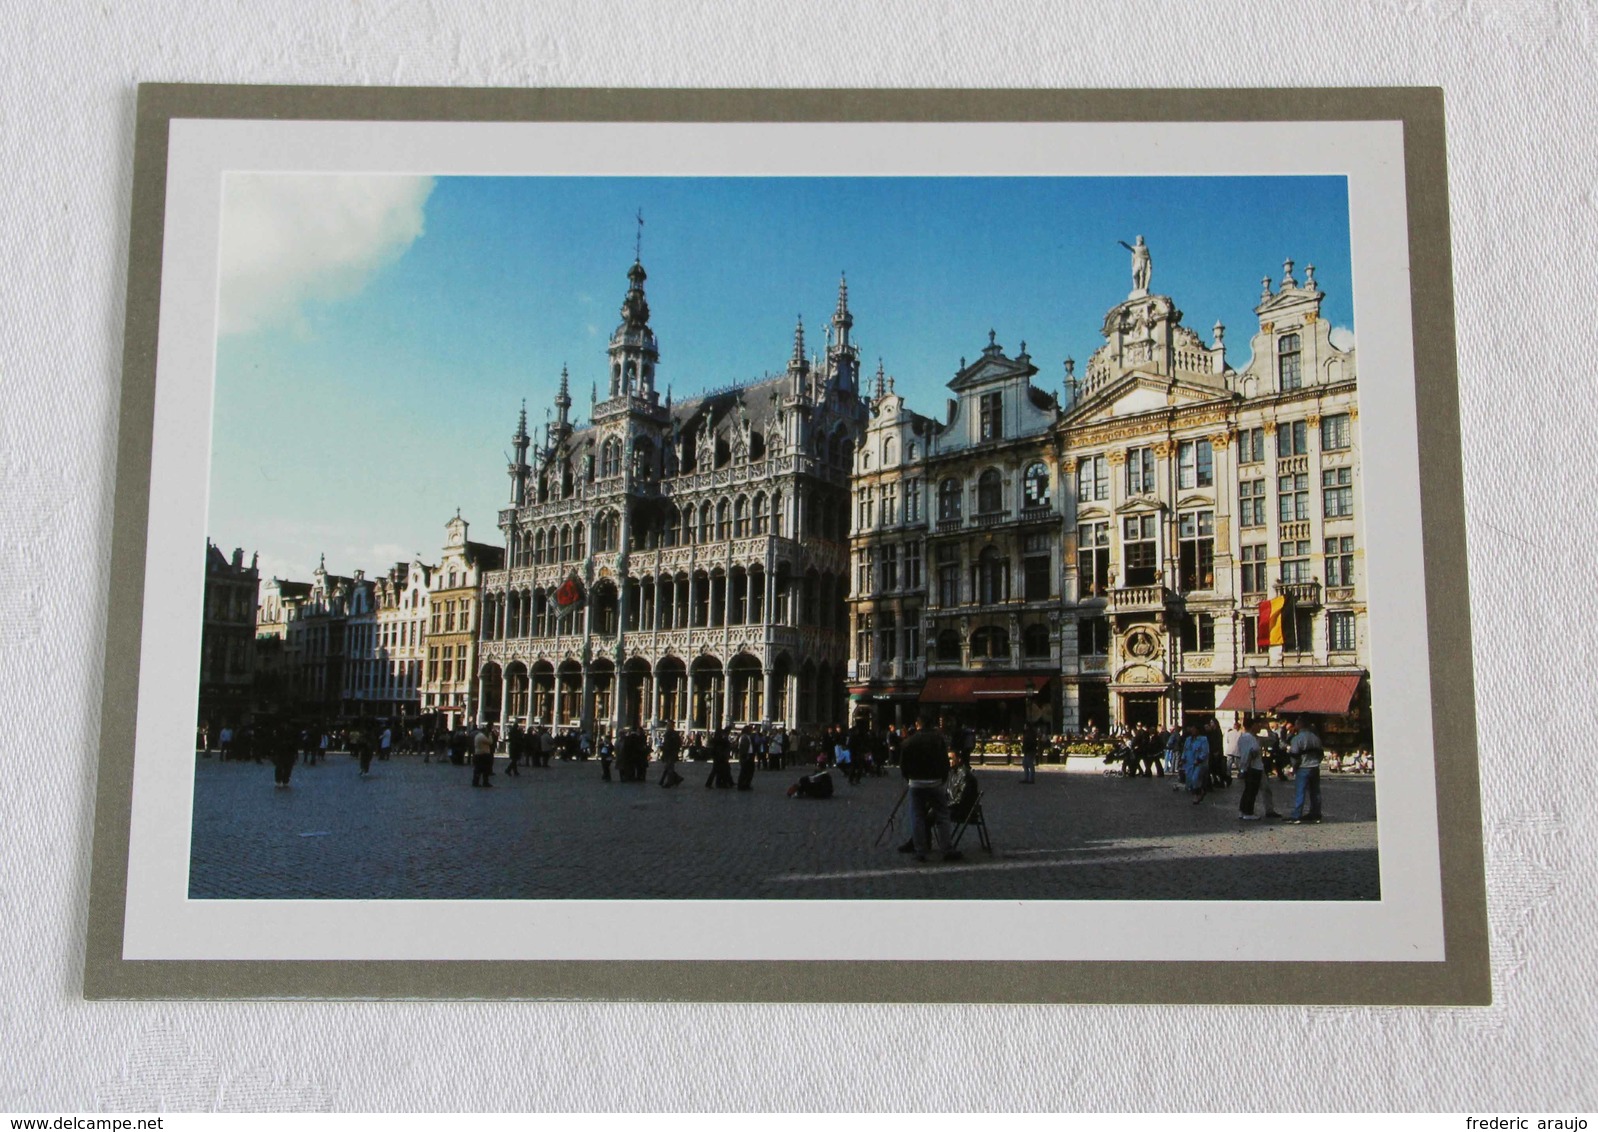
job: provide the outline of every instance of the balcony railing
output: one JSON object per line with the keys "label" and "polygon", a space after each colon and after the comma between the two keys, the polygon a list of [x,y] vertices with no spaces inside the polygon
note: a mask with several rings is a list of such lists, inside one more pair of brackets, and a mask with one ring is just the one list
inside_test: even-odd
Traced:
{"label": "balcony railing", "polygon": [[1162,585],[1118,587],[1112,591],[1112,605],[1119,610],[1162,608],[1173,599],[1174,595]]}
{"label": "balcony railing", "polygon": [[1318,607],[1321,603],[1320,593],[1321,587],[1319,581],[1303,581],[1299,582],[1277,582],[1276,587],[1278,595],[1291,599],[1296,605],[1304,607]]}
{"label": "balcony railing", "polygon": [[980,513],[973,517],[973,524],[979,528],[986,528],[999,525],[1010,520],[1011,516],[1008,511]]}

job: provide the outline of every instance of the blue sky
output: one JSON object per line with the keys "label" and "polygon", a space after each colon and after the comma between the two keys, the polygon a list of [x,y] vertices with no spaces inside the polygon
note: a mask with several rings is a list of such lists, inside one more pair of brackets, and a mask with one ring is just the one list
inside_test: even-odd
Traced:
{"label": "blue sky", "polygon": [[1085,368],[1105,312],[1128,294],[1130,256],[1116,243],[1143,234],[1153,253],[1153,291],[1171,295],[1205,340],[1217,319],[1226,325],[1230,365],[1245,365],[1262,275],[1280,279],[1284,257],[1314,265],[1333,325],[1353,328],[1346,182],[1340,177],[1172,178],[917,178],[801,179],[273,177],[231,178],[224,194],[222,285],[208,529],[214,542],[260,552],[263,574],[305,578],[325,551],[330,571],[379,573],[416,552],[433,562],[457,506],[478,539],[500,542],[494,519],[509,497],[504,458],[523,397],[533,425],[542,426],[563,364],[571,369],[575,417],[585,419],[592,383],[605,379],[605,345],[617,322],[641,209],[648,298],[662,355],[657,384],[679,397],[784,368],[800,313],[812,348],[820,349],[844,271],[866,372],[880,359],[914,409],[939,416],[959,360],[977,356],[991,327],[1012,357],[1024,339],[1045,389],[1061,390],[1066,355]]}

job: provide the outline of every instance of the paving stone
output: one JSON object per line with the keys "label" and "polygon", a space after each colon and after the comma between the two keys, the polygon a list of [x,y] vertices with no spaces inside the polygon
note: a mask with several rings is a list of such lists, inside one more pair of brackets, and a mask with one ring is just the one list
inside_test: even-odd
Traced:
{"label": "paving stone", "polygon": [[[685,783],[669,792],[657,786],[658,763],[646,784],[603,782],[596,763],[569,761],[508,776],[500,759],[492,790],[470,787],[470,769],[404,755],[376,764],[364,780],[354,760],[337,753],[318,766],[297,766],[289,789],[274,789],[271,765],[197,758],[190,891],[193,898],[346,899],[932,899],[1379,900],[1374,781],[1370,777],[1323,774],[1324,823],[1298,826],[1237,820],[1240,782],[1195,805],[1166,778],[1136,779],[1044,770],[1035,785],[1021,785],[1019,767],[977,767],[995,852],[981,851],[973,827],[961,843],[965,861],[919,863],[894,847],[908,837],[902,806],[896,827],[874,844],[903,787],[898,777],[868,778],[855,788],[842,781],[830,801],[788,799],[784,791],[800,770],[757,772],[753,792],[707,790],[708,765],[685,764]],[[1275,784],[1277,808],[1290,810],[1292,782]]]}

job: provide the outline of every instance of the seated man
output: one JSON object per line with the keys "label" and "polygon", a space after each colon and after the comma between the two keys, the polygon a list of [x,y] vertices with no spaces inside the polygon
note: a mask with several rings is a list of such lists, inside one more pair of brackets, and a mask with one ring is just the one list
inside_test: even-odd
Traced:
{"label": "seated man", "polygon": [[956,751],[949,751],[950,770],[944,785],[948,798],[950,820],[957,825],[968,820],[977,803],[980,793],[975,776],[967,760]]}

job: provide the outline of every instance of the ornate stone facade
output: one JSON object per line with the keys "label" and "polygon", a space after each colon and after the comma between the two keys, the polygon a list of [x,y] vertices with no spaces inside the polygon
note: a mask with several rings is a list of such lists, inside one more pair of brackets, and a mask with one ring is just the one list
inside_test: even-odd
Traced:
{"label": "ornate stone facade", "polygon": [[[1163,724],[1216,710],[1226,690],[1250,672],[1363,678],[1368,667],[1356,367],[1352,343],[1335,343],[1311,266],[1300,283],[1289,260],[1279,284],[1264,280],[1250,360],[1240,372],[1229,368],[1222,325],[1205,341],[1187,326],[1173,298],[1149,291],[1153,260],[1141,238],[1133,251],[1134,289],[1102,321],[1103,339],[1080,381],[1067,358],[1064,404],[1030,384],[1037,371],[1025,352],[1007,358],[992,334],[981,358],[955,375],[947,420],[942,425],[911,412],[891,390],[879,390],[854,471],[852,691],[882,721],[903,720],[914,703],[999,731],[1037,720],[1071,732],[1140,721]],[[1259,645],[1260,603],[1279,600],[1280,643]],[[1331,727],[1362,729],[1368,691],[1362,682],[1350,715]],[[904,504],[913,491],[924,503],[920,511]]]}
{"label": "ornate stone facade", "polygon": [[447,535],[439,563],[428,575],[426,654],[420,689],[422,713],[439,715],[444,726],[452,728],[476,722],[485,715],[477,675],[480,611],[484,583],[493,572],[503,570],[505,555],[503,548],[468,539],[469,523],[457,513],[446,525]]}
{"label": "ornate stone facade", "polygon": [[895,393],[878,397],[866,447],[857,455],[853,544],[856,701],[872,705],[879,722],[905,722],[915,702],[986,728],[1009,729],[1040,719],[1052,721],[1052,690],[1059,672],[1059,569],[1061,509],[1056,441],[1057,400],[1030,382],[1037,371],[1024,347],[1010,359],[992,333],[976,362],[962,365],[948,386],[955,394],[943,425],[909,412]]}
{"label": "ornate stone facade", "polygon": [[[1181,323],[1182,313],[1168,296],[1136,293],[1110,311],[1103,326],[1105,342],[1089,363],[1087,380],[1057,428],[1072,487],[1065,523],[1062,726],[1072,729],[1132,722],[1172,723],[1187,713],[1213,711],[1229,685],[1254,670],[1362,674],[1366,668],[1364,582],[1355,354],[1333,342],[1311,266],[1300,283],[1289,260],[1278,287],[1264,280],[1250,360],[1240,372],[1225,365],[1224,327],[1215,326],[1208,346]],[[1260,602],[1283,597],[1283,643],[1260,648],[1256,624]]]}
{"label": "ornate stone facade", "polygon": [[483,714],[508,723],[618,727],[672,722],[692,730],[741,721],[833,722],[845,712],[848,477],[864,422],[846,287],[842,285],[823,358],[808,358],[801,323],[785,373],[674,404],[656,390],[659,347],[649,321],[644,267],[635,261],[610,349],[605,399],[595,394],[587,426],[572,425],[569,374],[563,371],[553,421],[533,454],[524,410],[514,435],[510,506],[499,514],[508,552],[505,568],[486,573],[478,676]]}

